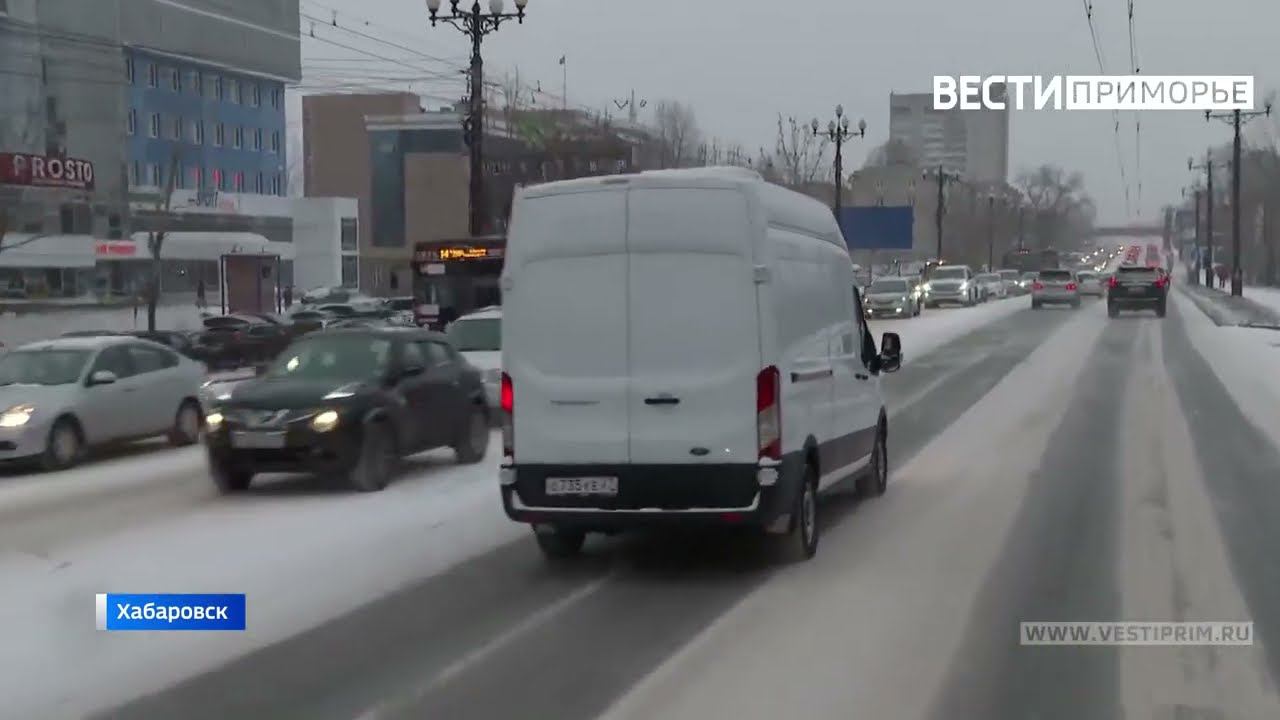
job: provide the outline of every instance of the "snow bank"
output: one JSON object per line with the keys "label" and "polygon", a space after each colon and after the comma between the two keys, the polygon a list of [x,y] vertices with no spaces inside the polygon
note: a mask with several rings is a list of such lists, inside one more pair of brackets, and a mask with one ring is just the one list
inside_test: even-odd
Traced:
{"label": "snow bank", "polygon": [[1268,435],[1276,446],[1280,448],[1280,331],[1275,330],[1216,325],[1211,319],[1199,311],[1188,297],[1175,293],[1170,296],[1177,307],[1192,344],[1207,362],[1229,393],[1236,404],[1260,431]]}
{"label": "snow bank", "polygon": [[923,356],[954,339],[985,326],[1003,319],[1019,311],[1030,307],[1030,297],[1013,297],[990,302],[970,308],[942,308],[926,310],[916,318],[885,320],[873,319],[867,322],[878,343],[883,332],[896,332],[902,337],[904,364]]}
{"label": "snow bank", "polygon": [[[364,495],[326,489],[271,490],[269,484],[239,496],[197,506],[192,511],[124,533],[28,556],[0,567],[0,584],[7,589],[5,602],[0,608],[0,695],[12,717],[75,717],[163,688],[312,627],[528,533],[503,515],[496,487],[498,442],[485,462],[472,466],[455,466],[448,451],[425,456],[417,470],[380,493]],[[94,628],[94,594],[101,592],[215,592],[248,594],[249,631],[242,633],[104,633]]]}
{"label": "snow bank", "polygon": [[1243,289],[1246,298],[1266,307],[1277,314],[1280,314],[1280,288],[1250,286]]}
{"label": "snow bank", "polygon": [[[146,329],[146,308],[139,308],[136,319],[132,308],[93,308],[42,313],[6,314],[0,315],[0,342],[11,348],[27,343],[56,337],[64,333],[75,331],[108,330],[118,331]],[[157,309],[157,328],[163,330],[192,330],[201,327],[200,312],[192,305],[162,306]]]}

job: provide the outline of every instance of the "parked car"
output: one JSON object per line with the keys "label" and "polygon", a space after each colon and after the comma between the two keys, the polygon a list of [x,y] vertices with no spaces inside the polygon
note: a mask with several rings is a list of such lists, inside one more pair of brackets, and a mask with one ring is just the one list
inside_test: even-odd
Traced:
{"label": "parked car", "polygon": [[1077,280],[1079,287],[1080,296],[1090,296],[1101,297],[1105,295],[1104,282],[1100,274],[1092,271],[1082,271],[1077,273]]}
{"label": "parked car", "polygon": [[256,474],[264,472],[310,472],[342,476],[357,491],[377,491],[389,484],[400,457],[439,447],[452,447],[460,463],[479,463],[487,451],[490,429],[480,376],[440,334],[414,328],[336,330],[308,335],[289,346],[260,377],[236,385],[219,400],[207,417],[206,447],[212,480],[222,493],[247,490]]}
{"label": "parked car", "polygon": [[925,308],[933,308],[945,303],[973,306],[980,300],[980,289],[974,278],[974,272],[966,265],[941,265],[933,268],[929,274],[926,285]]}
{"label": "parked car", "polygon": [[294,331],[295,336],[324,329],[334,323],[337,318],[327,313],[310,309],[302,309],[289,314],[289,322],[295,326]]}
{"label": "parked car", "polygon": [[23,345],[0,357],[0,460],[35,460],[47,470],[63,469],[79,462],[90,447],[166,434],[176,446],[197,442],[202,424],[198,391],[205,374],[204,366],[160,344],[119,334],[87,337],[62,338]]}
{"label": "parked car", "polygon": [[501,335],[502,313],[501,308],[486,308],[461,317],[446,328],[446,334],[454,346],[470,364],[478,369],[482,376],[489,406],[495,410],[499,407],[501,379]]}
{"label": "parked car", "polygon": [[818,495],[850,479],[871,497],[885,492],[887,417],[879,385],[879,373],[896,371],[901,360],[899,337],[887,332],[879,353],[864,320],[850,257],[829,207],[734,168],[661,171],[542,184],[517,190],[504,273],[501,403],[506,417],[500,494],[508,517],[531,526],[540,549],[551,559],[575,555],[588,534],[679,522],[754,527],[774,534],[778,549],[797,558],[811,557],[818,548]]}
{"label": "parked car", "polygon": [[1046,304],[1067,304],[1074,308],[1079,308],[1081,303],[1079,288],[1075,272],[1070,270],[1056,269],[1048,269],[1039,271],[1037,278],[1032,287],[1032,309],[1039,309]]}
{"label": "parked car", "polygon": [[344,319],[356,317],[361,314],[356,308],[349,304],[344,304],[338,303],[336,304],[327,304],[318,306],[314,309],[338,319]]}
{"label": "parked car", "polygon": [[300,332],[302,328],[294,329],[289,326],[275,323],[256,315],[237,314],[210,317],[203,320],[204,330],[196,336],[194,344],[196,351],[202,355],[211,369],[232,369],[263,362],[272,358],[292,340],[295,332]]}
{"label": "parked car", "polygon": [[920,305],[911,282],[905,277],[882,277],[875,280],[869,287],[864,299],[864,311],[867,318],[882,317],[914,317],[920,313]]}
{"label": "parked car", "polygon": [[997,273],[984,273],[975,276],[974,282],[979,286],[983,300],[1000,299],[1007,297],[1008,293],[1003,281]]}

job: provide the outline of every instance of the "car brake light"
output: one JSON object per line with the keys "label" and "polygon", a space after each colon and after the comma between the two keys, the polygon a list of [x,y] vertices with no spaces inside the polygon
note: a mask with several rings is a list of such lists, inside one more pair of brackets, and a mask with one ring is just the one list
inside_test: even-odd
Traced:
{"label": "car brake light", "polygon": [[757,426],[759,457],[781,460],[781,425],[780,404],[781,378],[777,366],[769,366],[760,371],[757,377]]}
{"label": "car brake light", "polygon": [[1160,288],[1166,287],[1168,283],[1168,277],[1166,276],[1156,278],[1155,285]]}
{"label": "car brake light", "polygon": [[501,375],[500,394],[500,407],[504,414],[502,420],[503,454],[505,458],[514,458],[514,424],[513,420],[514,398],[514,391],[512,378],[504,371]]}
{"label": "car brake light", "polygon": [[1038,281],[1034,282],[1032,286],[1034,291],[1035,290],[1041,290],[1045,287],[1044,286],[1041,282]]}
{"label": "car brake light", "polygon": [[1073,282],[1070,282],[1066,284],[1065,289],[1073,291],[1077,289],[1077,284]]}
{"label": "car brake light", "polygon": [[1115,288],[1119,286],[1119,281],[1114,275],[1109,279],[1108,286],[1111,288]]}

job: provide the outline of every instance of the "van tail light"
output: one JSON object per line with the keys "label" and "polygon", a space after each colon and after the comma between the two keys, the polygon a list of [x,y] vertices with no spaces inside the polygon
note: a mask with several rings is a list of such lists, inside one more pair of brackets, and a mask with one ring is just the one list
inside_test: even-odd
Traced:
{"label": "van tail light", "polygon": [[1073,291],[1077,290],[1078,285],[1074,282],[1068,282],[1065,287],[1066,290]]}
{"label": "van tail light", "polygon": [[503,413],[502,426],[503,453],[505,457],[510,458],[514,457],[514,430],[513,425],[514,391],[512,379],[505,371],[501,376],[500,395],[500,406]]}
{"label": "van tail light", "polygon": [[1032,287],[1033,290],[1043,290],[1044,286],[1040,281],[1034,281]]}
{"label": "van tail light", "polygon": [[777,460],[781,460],[781,420],[780,407],[781,377],[777,366],[769,366],[760,371],[757,377],[757,428],[759,457]]}
{"label": "van tail light", "polygon": [[1120,285],[1117,277],[1113,276],[1109,279],[1108,284],[1109,288],[1116,288]]}

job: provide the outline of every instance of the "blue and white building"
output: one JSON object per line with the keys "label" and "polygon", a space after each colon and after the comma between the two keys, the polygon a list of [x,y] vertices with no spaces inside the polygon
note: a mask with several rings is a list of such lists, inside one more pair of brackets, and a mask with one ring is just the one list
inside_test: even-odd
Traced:
{"label": "blue and white building", "polygon": [[130,188],[165,188],[169,182],[168,173],[176,165],[178,172],[172,183],[176,189],[185,189],[283,196],[287,194],[288,167],[284,89],[287,78],[140,48],[125,49],[127,168]]}

